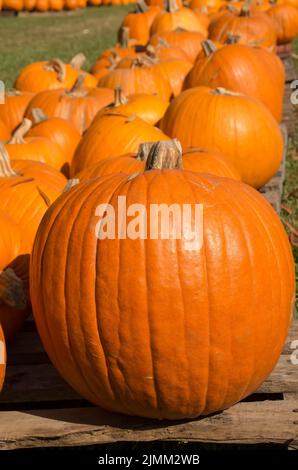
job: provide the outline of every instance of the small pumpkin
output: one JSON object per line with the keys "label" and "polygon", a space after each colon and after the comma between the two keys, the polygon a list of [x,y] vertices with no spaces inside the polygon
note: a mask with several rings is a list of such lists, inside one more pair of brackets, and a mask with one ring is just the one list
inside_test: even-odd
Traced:
{"label": "small pumpkin", "polygon": [[58,170],[63,170],[69,163],[69,156],[63,153],[63,151],[54,141],[47,137],[37,136],[29,136],[28,133],[32,126],[32,121],[26,118],[25,117],[22,123],[13,134],[12,137],[5,146],[9,154],[11,160],[25,160],[38,161],[49,165]]}
{"label": "small pumpkin", "polygon": [[113,102],[114,95],[113,90],[106,88],[85,88],[82,84],[82,80],[80,77],[70,91],[62,90],[47,90],[36,95],[31,101],[26,112],[26,117],[32,120],[32,109],[39,108],[49,117],[58,117],[70,121],[81,134],[88,128],[97,112],[104,107]]}
{"label": "small pumpkin", "polygon": [[275,54],[270,52],[264,48],[247,46],[242,44],[233,44],[225,46],[219,49],[209,40],[202,43],[203,47],[204,55],[200,57],[186,78],[184,85],[184,89],[200,86],[207,86],[211,88],[221,87],[250,96],[257,98],[265,104],[277,120],[281,122],[282,114],[285,76],[284,67],[281,61]]}
{"label": "small pumpkin", "polygon": [[160,12],[161,10],[159,6],[147,6],[145,2],[139,1],[137,4],[136,11],[127,14],[124,19],[122,23],[122,27],[129,28],[130,37],[136,40],[138,44],[142,45],[146,45],[149,39],[150,28],[155,18]]}
{"label": "small pumpkin", "polygon": [[[33,108],[32,111],[33,121],[33,125],[27,134],[28,137],[44,137],[49,139],[58,146],[59,146],[66,158],[67,162],[71,162],[76,148],[81,138],[81,136],[79,132],[71,122],[58,117],[53,117],[49,118],[38,108]],[[65,169],[66,173],[68,173],[66,167]]]}
{"label": "small pumpkin", "polygon": [[78,77],[78,71],[73,68],[70,64],[65,64],[59,59],[53,59],[48,61],[35,62],[24,67],[19,74],[15,82],[15,88],[20,91],[25,91],[35,93],[45,90],[60,89],[62,88],[71,89]]}
{"label": "small pumpkin", "polygon": [[168,101],[172,94],[172,89],[167,79],[158,71],[153,67],[151,62],[150,62],[142,57],[132,59],[126,68],[122,68],[121,64],[118,64],[117,67],[99,80],[98,85],[100,87],[112,88],[121,87],[125,95],[129,96],[133,94],[146,93],[150,95],[155,95],[164,100]]}
{"label": "small pumpkin", "polygon": [[207,148],[211,151],[218,152],[226,157],[239,173],[242,180],[252,186],[258,188],[266,184],[277,171],[282,160],[283,148],[283,139],[278,124],[268,109],[260,102],[253,98],[234,92],[228,91],[222,88],[212,89],[205,87],[197,87],[185,91],[172,101],[161,123],[161,129],[169,136],[178,138],[181,142],[184,149],[191,147]]}
{"label": "small pumpkin", "polygon": [[152,24],[151,29],[151,35],[158,34],[170,31],[174,31],[178,28],[181,28],[187,31],[196,31],[207,37],[207,29],[204,24],[200,21],[195,13],[191,10],[189,8],[176,6],[176,0],[166,0],[166,6],[165,11],[160,12],[156,17]]}
{"label": "small pumpkin", "polygon": [[[145,172],[135,175],[115,174],[80,184],[61,196],[49,210],[38,231],[32,257],[30,286],[35,321],[46,352],[61,375],[81,396],[110,411],[158,419],[185,419],[213,413],[226,408],[254,392],[268,376],[278,361],[289,329],[294,299],[295,282],[293,258],[287,235],[278,216],[261,194],[239,181],[191,172],[180,169],[181,155],[175,144],[165,145],[159,141],[150,153]],[[125,236],[142,206],[148,215],[153,204],[168,207],[195,207],[200,203],[205,221],[195,230],[192,217],[184,223],[180,239],[158,233],[157,237]],[[137,211],[123,220],[124,236],[97,237],[99,222],[98,208],[109,207],[118,216],[119,196],[126,199],[126,207]],[[174,217],[169,217],[169,235],[174,229]]]}
{"label": "small pumpkin", "polygon": [[13,90],[6,92],[4,103],[0,105],[0,119],[8,128],[9,132],[13,132],[21,123],[23,119],[26,109],[34,94],[29,92],[21,92],[17,90]]}
{"label": "small pumpkin", "polygon": [[139,117],[148,123],[154,125],[158,123],[164,115],[169,105],[167,101],[162,100],[155,95],[141,94],[131,95],[127,97],[123,94],[122,89],[118,87],[115,90],[114,102],[98,112],[94,119],[95,120],[101,115],[105,113],[116,112],[120,114],[135,115]]}
{"label": "small pumpkin", "polygon": [[157,34],[152,36],[150,40],[150,45],[156,46],[159,44],[161,39],[166,41],[168,45],[178,47],[180,47],[187,55],[188,60],[192,63],[194,63],[198,55],[202,51],[201,43],[207,38],[199,32],[191,31],[185,31],[179,29],[175,31],[169,31]]}
{"label": "small pumpkin", "polygon": [[112,112],[105,113],[94,120],[92,124],[86,132],[78,146],[73,159],[71,167],[71,177],[83,169],[93,165],[102,160],[137,151],[141,142],[151,141],[166,140],[167,136],[163,132],[134,115],[130,116]]}
{"label": "small pumpkin", "polygon": [[260,12],[255,12],[250,9],[249,2],[246,2],[240,11],[227,11],[212,21],[209,26],[209,39],[225,43],[230,33],[235,36],[239,36],[239,43],[242,44],[265,47],[271,51],[275,51],[277,37],[275,27],[273,22],[266,13]]}
{"label": "small pumpkin", "polygon": [[[141,144],[137,154],[130,154],[104,160],[93,166],[85,169],[74,176],[81,182],[97,177],[100,177],[121,172],[121,173],[132,174],[145,171],[146,162],[154,143],[150,142]],[[240,176],[237,172],[225,157],[203,150],[192,148],[183,153],[182,158],[182,167],[186,170],[202,173],[209,173],[216,176],[231,178],[236,180],[240,180]]]}
{"label": "small pumpkin", "polygon": [[277,38],[277,44],[286,44],[291,42],[295,38],[298,33],[298,2],[296,7],[291,5],[283,4],[279,5],[279,4],[274,5],[267,11],[267,15],[273,20],[276,28]]}

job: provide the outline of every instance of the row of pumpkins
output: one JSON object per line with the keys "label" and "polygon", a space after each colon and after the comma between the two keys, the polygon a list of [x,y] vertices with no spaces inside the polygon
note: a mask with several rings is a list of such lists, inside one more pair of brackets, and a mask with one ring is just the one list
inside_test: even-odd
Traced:
{"label": "row of pumpkins", "polygon": [[[146,7],[143,3],[125,17],[119,32],[119,43],[102,53],[89,73],[83,70],[84,56],[79,53],[69,64],[56,59],[28,64],[17,76],[14,90],[6,94],[5,104],[0,105],[0,271],[0,319],[7,342],[11,341],[31,311],[31,303],[38,330],[47,353],[62,376],[84,397],[108,410],[145,417],[174,419],[194,417],[224,409],[256,390],[277,363],[288,331],[294,299],[294,264],[288,239],[279,217],[258,191],[278,170],[283,155],[283,139],[280,129],[285,77],[284,66],[275,51],[278,44],[288,45],[298,31],[298,9],[289,2],[280,2],[264,14],[259,2],[225,2],[221,0],[200,0],[210,11],[199,14],[170,0],[163,11],[159,5]],[[98,239],[95,235],[97,205],[110,203],[117,210],[117,197],[125,195],[128,204],[203,204],[203,247],[189,250],[184,239]],[[0,369],[2,383],[5,370]]]}
{"label": "row of pumpkins", "polygon": [[41,12],[54,11],[70,10],[81,9],[85,8],[89,5],[93,6],[108,5],[125,5],[135,3],[135,0],[0,0],[0,11],[5,10],[18,12],[23,11],[37,11]]}

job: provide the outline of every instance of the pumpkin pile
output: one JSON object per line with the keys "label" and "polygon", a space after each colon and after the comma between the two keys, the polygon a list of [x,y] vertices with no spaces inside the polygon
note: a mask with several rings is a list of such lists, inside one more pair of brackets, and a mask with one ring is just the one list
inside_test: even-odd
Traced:
{"label": "pumpkin pile", "polygon": [[24,11],[28,12],[35,11],[43,13],[48,11],[59,12],[64,10],[68,11],[87,8],[87,6],[122,5],[127,5],[136,2],[133,0],[1,0],[0,5],[0,9],[5,10],[19,12]]}
{"label": "pumpkin pile", "polygon": [[[287,53],[298,30],[298,10],[294,1],[240,0],[193,0],[187,5],[179,0],[148,0],[139,2],[135,11],[127,14],[118,30],[118,43],[100,54],[89,72],[83,69],[85,57],[80,52],[66,64],[58,58],[27,64],[16,77],[14,90],[8,92],[0,109],[0,338],[1,354],[5,358],[5,342],[13,341],[32,308],[38,331],[46,351],[60,374],[82,396],[110,411],[158,419],[186,419],[220,411],[236,403],[255,391],[271,372],[278,360],[288,331],[294,299],[294,263],[287,235],[278,216],[258,190],[274,176],[282,161],[284,143],[279,124],[282,118],[285,75],[284,66],[278,54]],[[193,216],[183,219],[181,237],[173,238],[177,223],[175,209],[199,207],[200,223]],[[0,389],[4,379],[5,369],[0,363]],[[167,225],[163,225],[163,208],[168,210]],[[91,4],[108,4],[104,1],[92,0]],[[118,201],[125,201],[125,215]],[[151,231],[152,221],[158,229]]]}

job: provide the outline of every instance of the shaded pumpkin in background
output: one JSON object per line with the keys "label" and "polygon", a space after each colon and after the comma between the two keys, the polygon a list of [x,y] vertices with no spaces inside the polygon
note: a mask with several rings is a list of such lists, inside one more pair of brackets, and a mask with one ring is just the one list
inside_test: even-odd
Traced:
{"label": "shaded pumpkin in background", "polygon": [[54,60],[35,62],[27,65],[21,70],[15,82],[15,87],[17,90],[37,93],[46,90],[62,88],[71,89],[78,77],[78,71],[69,64],[64,63],[58,59],[52,59]]}
{"label": "shaded pumpkin in background", "polygon": [[177,31],[170,31],[161,33],[154,35],[150,38],[150,44],[154,46],[158,45],[161,39],[166,41],[168,45],[172,46],[179,47],[187,54],[187,57],[190,62],[194,63],[198,55],[202,49],[201,42],[207,38],[199,32],[191,31],[175,30]]}
{"label": "shaded pumpkin in background", "polygon": [[[271,7],[267,12],[267,15],[273,20],[276,27],[277,39],[277,44],[286,44],[290,42],[295,38],[298,33],[298,8],[286,4],[282,5],[276,4]],[[298,3],[296,6],[298,7]]]}
{"label": "shaded pumpkin in background", "polygon": [[[254,392],[268,376],[276,364],[287,336],[294,299],[294,266],[290,245],[279,217],[261,194],[243,183],[229,179],[180,170],[181,155],[158,142],[148,159],[145,172],[134,176],[119,173],[79,184],[56,201],[46,214],[39,228],[32,255],[31,294],[35,321],[44,346],[51,360],[62,376],[77,392],[90,401],[110,411],[158,419],[184,419],[212,413],[226,408]],[[117,221],[119,196],[126,196],[127,208],[138,203],[147,209],[154,204],[202,205],[204,215],[203,234],[196,232],[191,242],[189,235],[194,231],[192,217],[183,228],[182,239],[120,238],[99,239],[96,235],[99,222],[98,207],[111,204]],[[132,221],[130,215],[124,225],[124,231]]]}
{"label": "shaded pumpkin in background", "polygon": [[211,14],[216,12],[226,3],[222,0],[191,0],[189,6],[192,10],[199,8],[206,7],[209,14]]}
{"label": "shaded pumpkin in background", "polygon": [[21,124],[23,119],[25,111],[34,94],[29,92],[21,92],[17,90],[13,90],[6,92],[4,103],[0,105],[0,119],[5,123],[11,133]]}
{"label": "shaded pumpkin in background", "polygon": [[275,118],[280,122],[282,117],[285,74],[283,63],[276,55],[261,47],[252,47],[240,44],[236,44],[226,45],[218,50],[210,40],[202,43],[204,52],[197,61],[185,80],[184,89],[200,86],[207,86],[211,88],[221,87],[250,96],[254,97],[263,102],[272,113]]}
{"label": "shaded pumpkin in background", "polygon": [[206,87],[197,87],[185,91],[172,101],[160,125],[161,129],[168,135],[179,139],[184,149],[191,147],[207,148],[211,151],[219,152],[227,158],[239,173],[242,180],[257,189],[267,183],[277,171],[282,160],[283,148],[283,138],[278,124],[268,109],[260,102],[253,98],[234,92],[228,91],[222,88],[211,89]]}
{"label": "shaded pumpkin in background", "polygon": [[[146,163],[151,149],[154,144],[153,142],[141,144],[137,154],[130,154],[104,160],[93,166],[85,169],[80,172],[75,176],[80,182],[92,179],[92,178],[104,176],[121,172],[128,174],[133,174],[145,171]],[[202,173],[209,173],[216,176],[231,178],[236,180],[240,180],[240,176],[237,172],[225,157],[203,150],[192,148],[183,153],[182,158],[182,167],[186,170]]]}
{"label": "shaded pumpkin in background", "polygon": [[52,140],[48,137],[40,136],[29,136],[28,133],[32,126],[32,121],[26,118],[25,117],[22,123],[13,134],[12,137],[5,146],[11,160],[26,160],[42,162],[47,164],[58,170],[64,170],[65,166],[68,166],[70,162],[69,155],[65,154],[61,148]]}
{"label": "shaded pumpkin in background", "polygon": [[265,47],[271,51],[274,51],[276,46],[276,32],[274,23],[268,16],[267,14],[260,12],[252,12],[248,5],[244,5],[240,12],[234,11],[228,11],[222,14],[211,22],[209,26],[209,39],[225,43],[229,34],[233,34],[235,36],[239,36],[239,43],[248,45]]}
{"label": "shaded pumpkin in background", "polygon": [[39,108],[49,117],[59,117],[71,122],[81,134],[88,128],[97,112],[104,107],[113,102],[114,92],[108,88],[86,88],[82,86],[79,78],[72,90],[68,91],[62,89],[58,90],[50,90],[39,93],[31,100],[26,112],[26,117],[32,120],[32,109]]}
{"label": "shaded pumpkin in background", "polygon": [[120,88],[116,88],[114,92],[115,94],[113,103],[104,108],[98,112],[94,119],[96,120],[99,116],[105,113],[115,112],[120,114],[129,115],[135,115],[142,119],[146,122],[153,125],[158,123],[164,115],[170,103],[155,96],[146,94],[137,94],[126,97],[125,96]]}
{"label": "shaded pumpkin in background", "polygon": [[102,160],[115,157],[132,152],[137,152],[139,145],[144,142],[163,140],[168,138],[163,132],[134,115],[130,116],[111,112],[101,115],[95,119],[89,129],[87,130],[78,146],[73,159],[71,167],[71,176],[73,176],[81,170],[97,163]]}

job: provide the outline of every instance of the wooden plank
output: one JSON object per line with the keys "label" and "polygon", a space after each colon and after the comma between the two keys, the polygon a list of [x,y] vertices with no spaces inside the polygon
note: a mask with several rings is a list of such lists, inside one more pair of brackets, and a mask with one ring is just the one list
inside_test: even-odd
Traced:
{"label": "wooden plank", "polygon": [[57,446],[67,446],[99,444],[123,441],[188,441],[205,443],[272,444],[283,445],[294,449],[298,449],[298,437],[297,433],[298,415],[297,400],[282,400],[278,401],[266,401],[259,403],[240,403],[222,412],[208,417],[190,421],[176,422],[147,420],[109,413],[95,407],[70,409],[19,411],[0,412],[0,449],[11,449]]}
{"label": "wooden plank", "polygon": [[[0,410],[2,405],[10,403],[22,403],[45,402],[63,400],[67,401],[79,399],[79,395],[68,386],[49,362],[45,364],[34,364],[8,365],[4,388],[0,396]],[[292,341],[298,340],[298,322],[296,319],[293,323],[282,354],[276,367],[268,379],[262,385],[256,393],[281,393],[285,392],[290,393],[297,391],[298,379],[298,366],[293,365],[290,360],[290,357],[293,352],[291,345]],[[42,347],[41,343],[36,343],[36,347]],[[23,333],[22,337],[29,333]]]}

